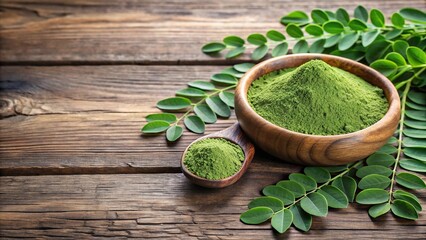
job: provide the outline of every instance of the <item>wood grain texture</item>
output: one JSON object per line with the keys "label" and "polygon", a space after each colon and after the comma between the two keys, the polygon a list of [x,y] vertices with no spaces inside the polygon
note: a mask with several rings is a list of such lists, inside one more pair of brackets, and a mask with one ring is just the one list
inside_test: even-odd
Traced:
{"label": "wood grain texture", "polygon": [[[309,11],[315,8],[325,8],[333,10],[342,7],[352,11],[358,3],[370,8],[380,8],[387,16],[403,7],[426,8],[425,0],[393,0],[361,1],[339,0],[321,1],[265,0],[247,1],[241,0],[199,1],[193,0],[160,2],[155,0],[137,1],[129,0],[121,1],[69,0],[65,1],[55,0],[30,1],[4,0],[0,2],[0,62],[11,64],[25,63],[34,64],[107,64],[111,62],[120,63],[140,63],[144,64],[163,63],[173,64],[180,63],[200,63],[204,62],[225,63],[222,56],[211,58],[201,53],[200,47],[207,42],[220,40],[225,36],[233,34],[245,37],[254,32],[264,33],[271,28],[284,30],[278,22],[281,16],[294,10],[302,10]],[[240,61],[249,59],[249,55],[245,55]]]}
{"label": "wood grain texture", "polygon": [[[262,187],[280,180],[290,172],[275,173],[250,171],[238,183],[223,189],[209,189],[198,187],[192,184],[181,174],[96,175],[54,176],[36,176],[0,177],[0,235],[4,238],[21,238],[29,236],[40,238],[77,238],[81,239],[110,237],[119,238],[203,239],[305,239],[309,238],[322,239],[401,239],[402,233],[404,239],[422,239],[426,231],[426,219],[423,213],[417,221],[395,219],[390,213],[373,221],[368,216],[367,207],[354,204],[347,209],[331,210],[326,218],[313,217],[312,231],[303,233],[291,228],[285,234],[277,235],[271,230],[270,223],[256,226],[242,224],[239,220],[239,214],[247,209],[247,205],[252,198],[259,196],[259,192]],[[418,193],[424,209],[426,196],[424,191]]]}
{"label": "wood grain texture", "polygon": [[[299,54],[279,57],[267,60],[253,67],[239,81],[235,94],[235,111],[242,128],[257,146],[269,153],[285,161],[308,165],[341,165],[361,160],[372,154],[382,147],[395,132],[400,118],[400,98],[397,91],[391,82],[384,76],[372,68],[345,58],[321,54]],[[286,68],[294,68],[314,59],[322,60],[330,65],[349,72],[382,89],[389,105],[387,112],[378,122],[364,129],[346,134],[323,136],[298,133],[275,125],[258,115],[251,106],[247,97],[247,93],[253,81],[268,73]]]}

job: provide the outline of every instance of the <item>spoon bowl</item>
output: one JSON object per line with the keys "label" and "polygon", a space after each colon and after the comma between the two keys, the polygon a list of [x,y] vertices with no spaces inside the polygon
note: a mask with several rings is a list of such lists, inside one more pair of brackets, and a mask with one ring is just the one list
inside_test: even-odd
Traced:
{"label": "spoon bowl", "polygon": [[[231,126],[221,131],[210,134],[202,137],[196,140],[189,145],[185,150],[181,158],[181,167],[182,171],[187,178],[193,183],[204,187],[213,188],[223,188],[232,184],[239,180],[242,176],[247,170],[253,158],[255,151],[254,145],[250,141],[246,136],[239,126],[240,124],[236,123]],[[184,159],[187,152],[191,145],[201,140],[208,138],[222,138],[234,143],[240,146],[244,153],[245,158],[240,169],[233,175],[223,179],[217,180],[212,180],[201,177],[196,175],[187,169],[184,163]]]}

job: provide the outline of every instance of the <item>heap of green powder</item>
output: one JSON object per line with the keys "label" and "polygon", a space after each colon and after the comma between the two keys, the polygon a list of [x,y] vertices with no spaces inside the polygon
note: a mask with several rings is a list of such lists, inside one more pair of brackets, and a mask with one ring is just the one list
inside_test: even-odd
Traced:
{"label": "heap of green powder", "polygon": [[184,159],[184,163],[187,169],[196,175],[207,179],[216,180],[223,179],[236,173],[241,167],[242,163],[244,160],[244,154],[240,146],[222,138],[206,138],[192,144],[186,153]]}
{"label": "heap of green powder", "polygon": [[248,91],[248,99],[253,109],[262,117],[274,124],[290,130],[306,134],[323,135],[332,135],[349,133],[363,129],[375,123],[382,118],[387,111],[388,105],[381,89],[346,71],[331,66],[320,60],[312,60],[297,68],[280,70],[268,74],[254,81]]}

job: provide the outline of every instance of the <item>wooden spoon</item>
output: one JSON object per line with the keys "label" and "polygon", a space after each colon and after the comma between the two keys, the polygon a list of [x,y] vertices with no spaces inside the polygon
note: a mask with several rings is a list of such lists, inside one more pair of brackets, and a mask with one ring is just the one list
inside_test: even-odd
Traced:
{"label": "wooden spoon", "polygon": [[[246,171],[252,160],[255,152],[254,146],[247,137],[241,129],[238,122],[231,126],[221,131],[204,136],[196,140],[189,145],[185,150],[182,156],[181,161],[181,167],[182,171],[187,178],[194,183],[201,186],[211,188],[223,188],[232,184],[239,180]],[[240,146],[244,153],[245,154],[245,158],[239,171],[238,171],[233,175],[223,179],[217,180],[210,180],[196,175],[189,171],[186,167],[184,163],[184,157],[190,146],[196,142],[206,138],[223,138],[232,142]]]}

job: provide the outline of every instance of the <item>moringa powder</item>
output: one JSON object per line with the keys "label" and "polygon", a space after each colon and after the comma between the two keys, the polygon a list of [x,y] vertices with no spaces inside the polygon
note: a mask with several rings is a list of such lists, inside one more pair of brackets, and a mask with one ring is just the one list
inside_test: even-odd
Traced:
{"label": "moringa powder", "polygon": [[297,68],[280,70],[265,75],[254,81],[248,91],[248,100],[254,110],[265,119],[274,124],[293,131],[307,134],[322,135],[333,135],[354,132],[365,128],[379,121],[387,111],[388,105],[381,89],[348,72],[331,66],[320,60],[312,60]]}

